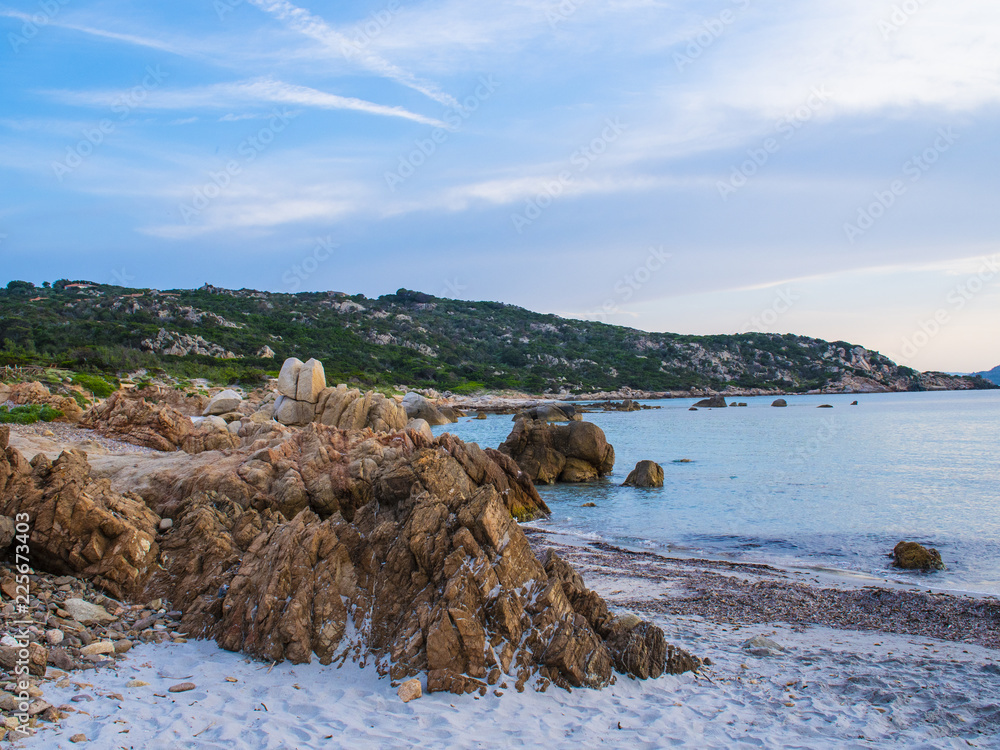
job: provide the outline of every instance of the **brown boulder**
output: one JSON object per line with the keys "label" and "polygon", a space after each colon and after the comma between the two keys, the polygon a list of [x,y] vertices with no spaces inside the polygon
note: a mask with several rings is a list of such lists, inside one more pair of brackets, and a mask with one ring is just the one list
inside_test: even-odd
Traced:
{"label": "brown boulder", "polygon": [[924,547],[918,543],[914,542],[901,541],[893,548],[894,566],[902,569],[917,570],[941,570],[945,569],[941,556],[937,549]]}
{"label": "brown boulder", "polygon": [[605,476],[612,471],[614,463],[614,450],[599,427],[591,422],[572,422],[566,425],[552,425],[541,421],[519,420],[499,450],[503,453],[512,457],[520,468],[536,483],[574,482],[589,481]]}
{"label": "brown boulder", "polygon": [[16,517],[17,513],[27,513],[31,519],[30,542],[33,566],[58,574],[71,574],[89,580],[118,598],[135,593],[143,587],[158,557],[158,548],[154,540],[160,518],[146,507],[141,498],[129,493],[123,495],[113,491],[108,480],[93,480],[85,453],[76,450],[66,451],[52,463],[39,454],[30,464],[2,438],[0,447],[0,514]]}
{"label": "brown boulder", "polygon": [[660,465],[650,460],[645,460],[637,463],[634,469],[628,476],[623,484],[625,486],[641,487],[645,488],[662,487],[664,483],[664,471]]}
{"label": "brown boulder", "polygon": [[321,424],[346,430],[358,430],[369,428],[376,432],[394,432],[405,428],[409,420],[403,407],[380,393],[370,391],[363,394],[358,389],[349,389],[342,383],[335,388],[327,388],[320,393],[316,411],[317,419]]}

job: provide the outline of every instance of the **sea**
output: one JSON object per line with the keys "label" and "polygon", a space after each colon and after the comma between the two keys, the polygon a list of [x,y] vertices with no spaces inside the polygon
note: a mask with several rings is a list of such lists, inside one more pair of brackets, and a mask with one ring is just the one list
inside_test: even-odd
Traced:
{"label": "sea", "polygon": [[[696,399],[675,399],[639,402],[660,408],[635,412],[586,413],[583,418],[602,427],[617,456],[612,475],[593,483],[537,486],[552,513],[531,524],[547,531],[670,555],[770,564],[785,568],[892,580],[940,589],[1000,596],[1000,391],[940,392],[786,396],[787,408],[771,407],[774,397],[731,398],[748,406],[689,411]],[[459,423],[432,428],[487,447],[499,447],[513,427],[511,415],[491,415],[485,420],[460,418]],[[939,549],[947,570],[927,574],[898,571],[891,567],[891,549],[903,539]],[[649,459],[664,467],[664,487],[641,489],[621,486],[636,462]]]}

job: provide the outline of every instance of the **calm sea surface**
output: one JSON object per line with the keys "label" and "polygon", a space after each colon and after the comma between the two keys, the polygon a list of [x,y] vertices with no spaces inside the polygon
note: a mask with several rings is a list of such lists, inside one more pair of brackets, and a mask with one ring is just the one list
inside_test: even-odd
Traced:
{"label": "calm sea surface", "polygon": [[[773,398],[741,398],[749,407],[688,412],[695,398],[645,402],[661,409],[629,413],[597,413],[583,415],[603,429],[616,451],[615,471],[608,479],[585,485],[539,486],[540,493],[553,512],[551,518],[536,523],[542,528],[620,544],[679,554],[852,571],[960,590],[1000,594],[1000,391],[855,395],[789,396],[787,409],[770,407]],[[948,570],[929,576],[893,572],[887,554],[903,538],[939,548]],[[433,428],[436,435],[446,431],[485,447],[498,447],[513,427],[510,415]],[[665,468],[664,488],[637,489],[620,486],[636,461],[651,458]],[[818,409],[818,404],[832,404],[834,409]],[[596,508],[580,507],[594,501]]]}

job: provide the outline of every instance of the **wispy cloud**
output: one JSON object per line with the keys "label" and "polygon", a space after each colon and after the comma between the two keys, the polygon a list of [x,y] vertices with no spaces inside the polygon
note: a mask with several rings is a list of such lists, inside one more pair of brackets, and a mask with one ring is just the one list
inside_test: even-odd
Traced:
{"label": "wispy cloud", "polygon": [[[175,90],[161,90],[150,96],[135,108],[155,110],[232,109],[235,105],[253,106],[283,104],[331,110],[348,110],[382,116],[400,118],[436,127],[447,127],[444,122],[409,111],[402,107],[382,105],[357,98],[341,96],[268,78],[259,78],[251,80]],[[60,90],[47,93],[61,103],[91,107],[109,107],[122,96],[120,91],[78,91]]]}
{"label": "wispy cloud", "polygon": [[286,24],[290,28],[311,38],[338,54],[350,59],[356,59],[358,63],[371,72],[394,81],[421,93],[440,103],[450,107],[459,107],[457,100],[442,91],[432,83],[424,81],[363,47],[358,46],[346,36],[333,28],[321,18],[285,0],[250,0],[251,4],[272,15]]}

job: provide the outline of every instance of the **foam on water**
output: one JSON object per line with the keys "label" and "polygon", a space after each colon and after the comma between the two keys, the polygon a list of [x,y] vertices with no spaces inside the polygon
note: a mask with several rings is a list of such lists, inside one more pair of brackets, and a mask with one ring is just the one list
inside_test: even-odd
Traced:
{"label": "foam on water", "polygon": [[[594,413],[585,416],[603,429],[616,450],[616,469],[608,479],[591,484],[538,487],[553,516],[537,524],[542,528],[583,535],[625,546],[807,568],[818,566],[977,592],[1000,593],[1000,463],[995,459],[1000,440],[1000,392],[951,392],[788,397],[788,408],[771,408],[772,398],[741,398],[749,407],[690,412],[691,399],[651,402],[662,409],[628,413]],[[888,553],[903,538],[939,548],[948,570],[928,576],[892,571]],[[513,426],[509,415],[434,428],[436,435],[446,430],[483,446],[498,447]],[[620,487],[636,461],[652,458],[664,467],[665,485],[661,490]],[[832,404],[835,409],[816,409],[820,403]]]}

